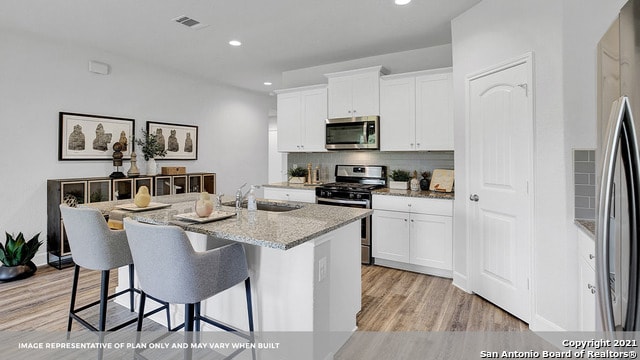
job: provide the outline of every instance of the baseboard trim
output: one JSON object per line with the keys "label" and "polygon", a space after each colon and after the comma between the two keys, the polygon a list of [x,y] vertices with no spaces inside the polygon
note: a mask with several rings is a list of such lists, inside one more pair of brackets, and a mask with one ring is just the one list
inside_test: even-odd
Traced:
{"label": "baseboard trim", "polygon": [[562,331],[563,332],[567,330],[560,326],[537,314],[534,314],[533,318],[529,325],[530,330],[537,332],[547,332],[551,331],[556,332]]}
{"label": "baseboard trim", "polygon": [[373,264],[388,267],[403,270],[426,274],[436,276],[448,278],[452,278],[453,274],[451,270],[446,270],[423,266],[392,261],[390,260],[375,258]]}
{"label": "baseboard trim", "polygon": [[453,271],[453,285],[466,292],[467,293],[471,294],[472,292],[469,288],[469,284],[467,276],[464,275],[458,272]]}

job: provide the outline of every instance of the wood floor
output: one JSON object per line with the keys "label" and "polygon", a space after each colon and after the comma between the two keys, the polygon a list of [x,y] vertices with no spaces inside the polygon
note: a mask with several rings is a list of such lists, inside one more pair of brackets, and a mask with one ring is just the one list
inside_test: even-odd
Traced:
{"label": "wood floor", "polygon": [[[465,293],[451,284],[452,280],[376,266],[362,266],[363,291],[362,298],[362,309],[357,319],[358,329],[363,331],[529,331],[526,324],[477,296]],[[73,272],[72,268],[58,270],[48,266],[42,266],[32,278],[6,283],[0,283],[0,330],[25,330],[66,331],[67,317]],[[81,305],[96,300],[99,295],[100,273],[82,269],[80,278],[77,304]],[[112,293],[117,283],[117,272],[112,272],[110,285]],[[146,321],[144,327],[153,326],[151,321]],[[74,321],[74,330],[80,326]],[[125,317],[129,315],[128,311],[123,311]]]}
{"label": "wood floor", "polygon": [[452,285],[452,280],[433,276],[376,266],[362,266],[362,309],[357,319],[358,330],[365,331],[528,331],[527,324],[476,295],[469,294]]}

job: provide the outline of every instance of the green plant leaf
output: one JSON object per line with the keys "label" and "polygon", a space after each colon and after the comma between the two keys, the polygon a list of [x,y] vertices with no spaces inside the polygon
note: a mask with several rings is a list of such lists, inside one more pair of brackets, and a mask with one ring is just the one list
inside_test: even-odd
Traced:
{"label": "green plant leaf", "polygon": [[6,233],[6,242],[4,247],[0,243],[0,262],[7,266],[14,266],[26,264],[34,257],[40,247],[43,243],[42,241],[38,241],[40,233],[39,233],[32,237],[29,241],[25,241],[24,235],[21,232],[16,236]]}

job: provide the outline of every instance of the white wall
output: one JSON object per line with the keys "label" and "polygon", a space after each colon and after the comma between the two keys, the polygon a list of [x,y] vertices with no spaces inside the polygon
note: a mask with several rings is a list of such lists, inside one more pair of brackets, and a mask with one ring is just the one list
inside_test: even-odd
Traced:
{"label": "white wall", "polygon": [[[46,239],[46,180],[56,178],[106,176],[114,170],[110,161],[58,161],[58,112],[64,111],[132,118],[136,120],[137,137],[148,120],[199,125],[198,161],[159,161],[159,166],[174,165],[186,166],[188,171],[212,171],[217,173],[218,191],[231,194],[244,182],[261,184],[267,181],[267,145],[268,111],[276,105],[272,97],[208,83],[179,74],[98,50],[4,31],[0,35],[0,131],[2,135],[0,165],[4,172],[0,189],[0,231],[16,232],[21,231],[26,235],[42,232],[41,239]],[[87,70],[89,60],[97,60],[111,64],[112,70],[109,76],[95,75]],[[44,245],[37,259],[38,264],[44,263]],[[139,156],[138,167],[144,172],[144,158]],[[125,161],[124,171],[128,170],[129,162]]]}
{"label": "white wall", "polygon": [[573,185],[570,147],[595,145],[595,45],[619,8],[619,3],[574,0],[559,2],[553,0],[527,1],[484,0],[476,6],[452,21],[455,107],[455,136],[456,186],[458,194],[455,201],[454,281],[464,287],[468,286],[467,245],[466,232],[467,202],[465,126],[465,77],[530,51],[534,53],[534,118],[535,216],[533,246],[533,289],[536,294],[530,327],[534,330],[575,329],[577,316],[576,291],[576,246],[573,219]]}
{"label": "white wall", "polygon": [[290,88],[309,85],[322,84],[327,84],[327,79],[324,74],[381,65],[391,73],[400,73],[430,69],[450,67],[452,63],[451,54],[451,44],[447,44],[431,47],[387,54],[322,65],[313,67],[287,71],[283,72],[282,77],[283,88]]}

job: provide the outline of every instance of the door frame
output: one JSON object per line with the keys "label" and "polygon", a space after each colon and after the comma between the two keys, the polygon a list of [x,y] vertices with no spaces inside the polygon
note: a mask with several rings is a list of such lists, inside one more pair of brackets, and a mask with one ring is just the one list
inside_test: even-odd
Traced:
{"label": "door frame", "polygon": [[[535,164],[536,139],[535,134],[536,113],[535,109],[534,52],[528,52],[520,56],[509,59],[468,75],[465,78],[465,175],[466,191],[470,193],[470,139],[470,89],[471,82],[480,78],[520,65],[525,64],[527,72],[527,97],[531,118],[529,126],[529,180],[528,189],[530,201],[529,206],[530,217],[529,222],[529,266],[528,270],[529,310],[529,324],[533,321],[534,310],[536,305],[534,272],[535,264],[534,248],[535,238],[535,177],[536,173]],[[468,289],[471,293],[475,285],[470,271],[475,271],[472,260],[471,231],[474,214],[473,204],[467,198],[468,194],[463,194],[465,200],[466,222],[465,236],[467,257],[466,261],[468,272],[467,276],[468,282]]]}

